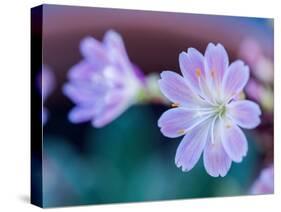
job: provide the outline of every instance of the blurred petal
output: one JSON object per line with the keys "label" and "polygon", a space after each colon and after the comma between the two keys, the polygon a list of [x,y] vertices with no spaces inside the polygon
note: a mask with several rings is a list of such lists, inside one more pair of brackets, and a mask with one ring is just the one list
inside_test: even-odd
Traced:
{"label": "blurred petal", "polygon": [[63,93],[75,103],[77,104],[84,105],[92,105],[93,102],[95,102],[103,97],[107,94],[107,90],[106,86],[100,85],[102,86],[94,85],[96,84],[90,85],[86,82],[71,82],[73,83],[68,83],[63,86]]}
{"label": "blurred petal", "polygon": [[251,194],[270,194],[274,193],[274,169],[273,165],[271,165],[268,167],[263,169],[260,175],[254,183],[251,189]]}
{"label": "blurred petal", "polygon": [[92,37],[86,37],[81,41],[80,48],[81,54],[85,57],[88,62],[93,63],[107,63],[108,61],[106,52],[104,47],[102,43],[99,42],[99,41]]}
{"label": "blurred petal", "polygon": [[107,103],[104,107],[96,116],[92,122],[92,125],[95,127],[99,128],[104,126],[114,120],[124,112],[129,106],[128,101],[122,95],[118,95],[118,93],[114,94],[116,95],[112,94],[110,98],[110,102],[107,102]]}
{"label": "blurred petal", "polygon": [[245,88],[245,89],[247,96],[254,100],[258,102],[261,102],[262,96],[263,92],[264,94],[264,89],[262,85],[262,84],[251,78],[250,78]]}
{"label": "blurred petal", "polygon": [[82,107],[77,106],[71,110],[68,116],[70,122],[75,123],[80,123],[88,121],[92,119],[94,113],[94,109],[91,107],[84,108]]}
{"label": "blurred petal", "polygon": [[209,175],[216,177],[220,176],[223,177],[226,175],[229,170],[231,166],[231,160],[225,151],[223,147],[222,142],[220,131],[220,127],[219,126],[215,126],[214,139],[213,144],[210,137],[208,141],[205,148],[203,157],[204,163],[205,168]]}
{"label": "blurred petal", "polygon": [[161,78],[159,82],[160,89],[165,96],[171,101],[178,104],[182,105],[189,106],[193,104],[195,100],[195,98],[192,92],[189,88],[186,82],[183,77],[176,73],[171,71],[163,71],[161,74]]}
{"label": "blurred petal", "polygon": [[243,39],[240,45],[239,50],[239,57],[242,58],[248,63],[252,66],[254,66],[259,58],[263,55],[263,53],[260,45],[258,41],[251,37],[247,37],[246,39]]}
{"label": "blurred petal", "polygon": [[248,149],[248,145],[247,140],[244,134],[240,128],[234,123],[228,120],[228,121],[223,122],[225,123],[221,125],[222,139],[222,143],[225,150],[228,155],[233,161],[237,162],[241,162],[243,157],[246,156]]}
{"label": "blurred petal", "polygon": [[198,161],[201,155],[206,143],[209,133],[209,123],[205,123],[199,125],[195,128],[189,132],[187,132],[177,149],[175,160],[177,167],[182,167],[183,172],[184,171],[190,171],[195,165]]}
{"label": "blurred petal", "polygon": [[128,56],[126,50],[123,40],[119,33],[116,32],[112,30],[108,30],[110,31],[107,31],[104,37],[104,43],[107,48],[106,51],[107,49],[108,58],[113,65],[117,67],[118,74],[122,76],[127,75],[135,76],[133,75],[135,75],[132,70],[134,70],[134,66],[130,61]]}
{"label": "blurred petal", "polygon": [[213,43],[209,43],[207,47],[205,52],[206,64],[208,68],[208,71],[213,73],[219,83],[223,80],[223,77],[226,71],[229,64],[228,54],[227,53],[224,47],[220,44],[214,45]]}
{"label": "blurred petal", "polygon": [[82,61],[77,64],[76,64],[73,66],[71,68],[68,73],[68,78],[71,80],[89,80],[93,74],[93,72],[97,71],[97,66],[96,68],[93,64],[86,62],[88,61],[83,60]]}
{"label": "blurred petal", "polygon": [[255,103],[251,101],[247,100],[243,100],[239,101],[234,101],[229,104],[228,109],[230,115],[232,119],[237,124],[241,127],[248,129],[252,129],[256,127],[260,124],[261,121],[259,116],[261,115],[261,111],[259,106]]}
{"label": "blurred petal", "polygon": [[53,71],[45,65],[43,65],[42,68],[42,74],[40,79],[39,77],[40,84],[42,83],[41,87],[42,91],[42,97],[44,101],[47,99],[47,98],[53,91],[55,87],[55,77]]}
{"label": "blurred petal", "polygon": [[193,48],[189,48],[187,53],[185,52],[180,53],[179,58],[179,60],[180,68],[185,80],[186,80],[188,85],[192,90],[198,94],[200,94],[201,93],[199,83],[198,77],[202,77],[203,75],[203,79],[205,75],[204,62],[204,58],[202,54],[200,52]]}
{"label": "blurred petal", "polygon": [[235,96],[241,92],[245,86],[249,78],[249,69],[242,61],[238,60],[237,60],[230,65],[227,71],[227,73],[224,77],[223,82],[223,86],[224,98],[227,99],[231,98],[231,97]]}
{"label": "blurred petal", "polygon": [[166,136],[172,138],[178,137],[184,135],[189,127],[194,127],[195,124],[200,122],[200,118],[198,116],[196,112],[188,110],[189,109],[179,108],[174,108],[164,112],[158,121],[158,125],[161,129],[161,132]]}
{"label": "blurred petal", "polygon": [[112,30],[108,30],[110,31],[107,31],[104,37],[104,42],[106,46],[107,46],[109,51],[113,49],[117,51],[121,54],[122,54],[122,57],[127,58],[128,58],[125,47],[123,40],[119,33],[116,32]]}

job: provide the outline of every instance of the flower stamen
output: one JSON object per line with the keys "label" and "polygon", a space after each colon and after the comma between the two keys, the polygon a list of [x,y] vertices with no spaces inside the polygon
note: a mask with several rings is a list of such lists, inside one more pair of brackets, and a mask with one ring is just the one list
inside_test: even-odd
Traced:
{"label": "flower stamen", "polygon": [[181,129],[176,132],[181,135],[186,133],[185,129]]}
{"label": "flower stamen", "polygon": [[180,106],[180,104],[178,103],[173,103],[172,102],[171,107],[175,108]]}
{"label": "flower stamen", "polygon": [[223,103],[222,105],[219,105],[216,111],[219,116],[219,117],[223,117],[225,115],[226,111],[226,107]]}
{"label": "flower stamen", "polygon": [[201,76],[201,69],[200,68],[196,68],[195,73],[198,78]]}

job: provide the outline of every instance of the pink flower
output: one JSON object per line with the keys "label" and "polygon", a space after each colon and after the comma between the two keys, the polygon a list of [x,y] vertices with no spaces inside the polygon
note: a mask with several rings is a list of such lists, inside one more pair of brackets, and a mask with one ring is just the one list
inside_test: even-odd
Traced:
{"label": "pink flower", "polygon": [[82,61],[72,67],[68,74],[69,81],[63,88],[64,94],[70,98],[76,105],[69,114],[69,120],[74,123],[79,123],[91,120],[93,126],[98,127],[102,127],[114,120],[119,116],[131,105],[136,101],[136,97],[143,83],[142,74],[130,61],[127,55],[121,36],[117,33],[113,31],[109,31],[104,35],[103,43],[89,36],[81,41],[80,50],[84,58]]}
{"label": "pink flower", "polygon": [[273,165],[270,165],[270,166],[262,170],[262,171],[260,175],[256,181],[254,183],[251,189],[251,194],[272,194],[274,191],[274,170]]}
{"label": "pink flower", "polygon": [[172,101],[175,108],[169,110],[162,114],[158,122],[158,125],[165,136],[173,138],[185,135],[177,150],[175,160],[176,165],[184,171],[190,171],[198,161],[203,152],[204,165],[208,174],[214,177],[225,176],[230,169],[232,161],[239,163],[247,153],[248,147],[246,138],[240,127],[248,129],[252,129],[259,125],[260,121],[261,110],[257,104],[251,101],[245,100],[238,100],[237,96],[241,93],[249,78],[249,68],[242,61],[238,60],[229,65],[229,59],[226,51],[221,44],[215,45],[210,43],[207,48],[204,56],[194,48],[189,48],[187,52],[182,52],[179,57],[180,68],[183,76],[171,71],[162,71],[159,83],[160,88],[162,92],[168,99]]}

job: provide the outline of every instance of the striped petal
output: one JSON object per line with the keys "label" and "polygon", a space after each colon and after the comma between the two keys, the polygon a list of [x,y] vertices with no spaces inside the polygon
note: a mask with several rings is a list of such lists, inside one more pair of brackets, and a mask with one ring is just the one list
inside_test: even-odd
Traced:
{"label": "striped petal", "polygon": [[179,60],[180,68],[185,80],[186,80],[188,85],[193,91],[199,95],[202,93],[199,82],[199,78],[201,77],[201,78],[205,76],[204,59],[203,55],[200,52],[193,48],[189,48],[187,52],[182,52],[179,56]]}
{"label": "striped petal", "polygon": [[158,121],[158,125],[161,129],[161,132],[166,136],[172,138],[178,137],[184,135],[185,133],[189,133],[188,128],[194,127],[202,121],[204,120],[205,116],[201,116],[200,118],[197,112],[195,111],[182,108],[174,108],[164,112]]}
{"label": "striped petal", "polygon": [[189,88],[186,82],[183,77],[176,73],[171,71],[163,71],[161,74],[161,78],[159,82],[160,89],[164,95],[165,96],[171,101],[179,105],[189,106],[194,105],[196,100],[197,100],[192,92]]}
{"label": "striped petal", "polygon": [[234,62],[228,67],[227,73],[224,77],[222,87],[222,89],[224,93],[224,99],[230,99],[237,95],[242,91],[246,84],[249,78],[249,67],[245,65],[242,61],[239,60]]}
{"label": "striped petal", "polygon": [[186,134],[177,149],[175,160],[177,167],[182,168],[182,171],[190,171],[195,165],[198,161],[202,153],[207,141],[209,133],[210,124],[207,122],[199,125],[190,132]]}
{"label": "striped petal", "polygon": [[224,47],[220,44],[214,45],[213,43],[209,43],[207,47],[205,53],[206,64],[208,71],[212,73],[219,84],[222,82],[224,76],[226,71],[229,64],[228,54],[227,53]]}
{"label": "striped petal", "polygon": [[261,120],[260,121],[261,110],[259,106],[255,103],[251,101],[247,100],[242,100],[238,101],[234,101],[229,104],[228,107],[229,114],[232,120],[241,127],[248,129],[252,129],[256,127],[260,124]]}
{"label": "striped petal", "polygon": [[214,139],[209,138],[208,140],[205,148],[203,157],[204,163],[205,168],[209,175],[216,177],[220,176],[223,177],[226,175],[229,170],[231,166],[232,161],[228,155],[225,151],[223,146],[221,137],[220,128],[219,126],[220,122],[218,122],[215,126],[213,130],[214,130]]}
{"label": "striped petal", "polygon": [[238,163],[242,161],[243,157],[246,156],[248,149],[248,145],[247,140],[243,132],[242,131],[236,124],[229,120],[226,120],[221,127],[222,137],[222,143],[225,150],[228,155],[233,161],[238,162]]}

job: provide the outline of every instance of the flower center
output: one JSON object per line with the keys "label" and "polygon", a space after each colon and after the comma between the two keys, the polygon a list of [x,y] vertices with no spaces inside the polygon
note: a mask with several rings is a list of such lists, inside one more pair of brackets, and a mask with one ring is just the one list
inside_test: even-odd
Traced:
{"label": "flower center", "polygon": [[216,110],[215,110],[218,116],[223,117],[224,116],[226,112],[226,108],[225,104],[221,104],[217,106]]}

